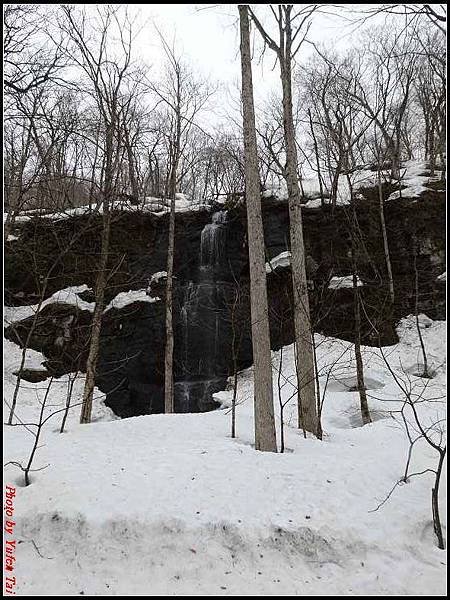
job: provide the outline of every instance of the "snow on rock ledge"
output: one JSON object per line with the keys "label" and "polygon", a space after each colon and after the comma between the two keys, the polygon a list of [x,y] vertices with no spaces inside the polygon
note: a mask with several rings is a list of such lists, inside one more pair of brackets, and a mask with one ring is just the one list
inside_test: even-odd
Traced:
{"label": "snow on rock ledge", "polygon": [[[49,305],[54,303],[63,304],[68,304],[76,307],[81,310],[85,310],[94,313],[95,302],[88,302],[80,298],[78,294],[92,290],[86,285],[67,287],[55,293],[41,304],[40,310]],[[153,303],[159,301],[160,297],[150,297],[147,293],[146,289],[132,290],[126,292],[121,292],[106,306],[104,313],[112,308],[120,309],[135,302],[142,302]],[[32,306],[10,307],[4,307],[5,323],[9,324],[24,320],[34,315],[38,309],[38,305],[30,305]],[[164,271],[154,275],[159,275],[157,280],[162,279]]]}
{"label": "snow on rock ledge", "polygon": [[270,273],[279,267],[289,267],[291,263],[291,251],[286,251],[281,253],[265,264],[266,274]]}
{"label": "snow on rock ledge", "polygon": [[[49,305],[54,303],[67,304],[77,307],[78,309],[93,312],[95,307],[95,303],[86,301],[81,299],[78,294],[92,290],[86,284],[79,286],[72,286],[58,291],[41,303],[40,310]],[[34,315],[38,309],[38,304],[28,306],[12,307],[4,306],[4,321],[8,324],[24,320]]]}
{"label": "snow on rock ledge", "polygon": [[159,271],[161,272],[154,273],[151,278],[150,280],[150,284],[153,283],[158,283],[163,279],[167,279],[167,272],[165,271]]}
{"label": "snow on rock ledge", "polygon": [[158,297],[154,298],[147,295],[146,289],[142,289],[138,290],[131,290],[127,292],[121,292],[109,303],[104,312],[108,311],[112,308],[119,309],[123,308],[128,305],[132,304],[136,302],[141,302],[154,303],[160,300]]}
{"label": "snow on rock ledge", "polygon": [[426,161],[409,160],[403,165],[404,173],[400,183],[404,186],[403,189],[392,192],[386,201],[390,201],[402,198],[417,198],[425,191],[429,189],[427,186],[429,182],[433,180],[429,175],[425,174],[429,168],[429,166]]}
{"label": "snow on rock ledge", "polygon": [[[329,283],[329,289],[352,288],[353,286],[353,275],[347,276],[338,276],[332,277]],[[364,286],[363,282],[357,276],[357,286]]]}

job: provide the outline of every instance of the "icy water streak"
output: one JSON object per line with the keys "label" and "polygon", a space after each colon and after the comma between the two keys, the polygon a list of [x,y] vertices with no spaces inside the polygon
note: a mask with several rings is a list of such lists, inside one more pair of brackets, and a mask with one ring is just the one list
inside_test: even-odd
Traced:
{"label": "icy water streak", "polygon": [[199,265],[196,280],[187,282],[181,295],[181,304],[179,314],[179,340],[180,350],[177,356],[177,375],[175,385],[175,404],[177,412],[193,412],[210,410],[216,406],[211,395],[224,387],[226,376],[224,372],[220,341],[225,334],[226,324],[224,317],[227,306],[227,290],[230,285],[220,279],[226,266],[227,211],[217,211],[212,216],[212,220],[202,229],[199,253]]}

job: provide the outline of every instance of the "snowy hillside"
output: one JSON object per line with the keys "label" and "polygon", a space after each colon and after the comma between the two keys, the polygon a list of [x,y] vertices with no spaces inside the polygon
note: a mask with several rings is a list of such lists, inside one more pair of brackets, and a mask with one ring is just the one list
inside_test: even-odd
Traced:
{"label": "snowy hillside", "polygon": [[[358,393],[351,391],[354,381],[353,346],[349,343],[316,335],[321,389],[327,384],[323,412],[324,440],[305,439],[296,427],[295,401],[286,408],[286,453],[257,453],[253,448],[252,368],[239,374],[236,439],[230,439],[230,392],[217,393],[223,409],[203,414],[154,415],[116,420],[96,391],[93,424],[78,425],[80,406],[71,409],[64,434],[59,433],[62,412],[47,421],[35,460],[30,487],[23,488],[23,476],[13,464],[6,466],[5,483],[16,486],[17,594],[125,595],[221,595],[444,594],[445,554],[436,547],[431,520],[431,474],[425,474],[396,487],[390,498],[375,511],[404,473],[409,443],[398,414],[400,394],[378,350],[364,347],[369,404],[374,422],[361,428]],[[445,322],[421,319],[422,332],[435,376],[424,388],[424,379],[416,377],[418,338],[412,318],[403,320],[398,330],[402,342],[383,350],[395,373],[410,380],[414,390],[433,401],[419,403],[424,424],[442,416],[445,387]],[[47,382],[26,383],[26,389],[20,394],[17,414],[24,424],[36,422]],[[26,461],[34,439],[24,426],[6,427],[6,461]],[[5,398],[11,400],[15,381],[13,373],[20,363],[20,352],[14,344],[5,341]],[[415,449],[410,473],[436,467],[436,454],[420,441]],[[52,384],[48,413],[65,406],[67,375]],[[292,395],[293,347],[283,349],[284,399]],[[278,414],[277,370],[281,352],[273,352],[275,409]],[[83,383],[82,377],[75,384],[74,402],[79,402]],[[33,352],[28,359],[31,366],[40,364],[39,353]]]}

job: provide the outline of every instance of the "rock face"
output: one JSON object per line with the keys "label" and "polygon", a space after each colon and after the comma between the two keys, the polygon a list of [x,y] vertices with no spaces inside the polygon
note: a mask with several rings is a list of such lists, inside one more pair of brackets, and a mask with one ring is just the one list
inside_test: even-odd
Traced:
{"label": "rock face", "polygon": [[[223,388],[235,361],[239,370],[252,364],[249,301],[249,282],[245,208],[240,206],[226,210],[207,210],[177,214],[176,225],[174,299],[175,351],[174,362],[176,411],[181,412],[205,411],[216,407],[211,394]],[[358,252],[359,276],[364,285],[358,288],[364,302],[362,339],[365,344],[396,343],[395,325],[398,319],[414,311],[415,295],[413,257],[416,239],[420,241],[416,263],[419,277],[419,306],[432,318],[442,318],[445,310],[445,285],[435,279],[445,270],[445,207],[442,195],[428,192],[415,202],[408,199],[387,203],[385,210],[396,292],[396,304],[388,310],[385,265],[380,234],[376,192],[367,189],[357,209],[362,242]],[[163,411],[165,329],[164,279],[158,276],[150,285],[149,294],[161,299],[152,303],[140,301],[106,311],[103,319],[97,385],[107,396],[107,404],[121,417]],[[38,218],[21,226],[19,239],[7,247],[5,263],[6,304],[28,304],[36,302],[44,277],[49,273],[46,296],[62,288],[82,284],[95,285],[95,266],[99,251],[101,222],[99,218],[85,216],[51,223]],[[304,226],[313,323],[316,331],[350,340],[353,336],[353,292],[351,288],[333,289],[328,287],[331,276],[351,274],[349,221],[343,208],[332,213],[322,209],[304,209]],[[152,275],[165,271],[168,225],[167,215],[131,213],[116,213],[112,223],[110,267],[112,274],[107,292],[107,303],[120,292],[148,288]],[[49,372],[58,375],[71,370],[85,369],[91,312],[55,302],[42,309],[29,346],[45,354]],[[293,342],[291,277],[290,268],[284,264],[267,274],[272,349]],[[289,248],[288,210],[285,202],[265,199],[262,207],[268,260]],[[31,318],[7,328],[5,335],[18,344],[25,339],[32,323]]]}
{"label": "rock face", "polygon": [[47,380],[46,379],[50,376],[50,372],[46,369],[39,369],[25,368],[20,371],[13,372],[13,375],[20,375],[22,379],[29,382],[36,383]]}

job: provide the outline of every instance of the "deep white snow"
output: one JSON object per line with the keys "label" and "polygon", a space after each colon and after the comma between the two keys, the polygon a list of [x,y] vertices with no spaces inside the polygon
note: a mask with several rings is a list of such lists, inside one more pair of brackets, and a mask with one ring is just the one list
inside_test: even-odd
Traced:
{"label": "deep white snow", "polygon": [[[236,439],[230,438],[230,390],[216,394],[224,408],[205,414],[150,415],[117,421],[103,404],[103,395],[96,391],[93,424],[78,425],[79,405],[70,410],[66,433],[58,434],[61,412],[46,424],[34,467],[44,469],[33,473],[31,486],[22,488],[22,474],[13,464],[5,468],[5,483],[18,486],[15,505],[17,548],[17,594],[45,595],[233,595],[443,595],[446,555],[436,547],[431,522],[431,474],[425,474],[397,487],[388,501],[375,511],[404,472],[408,441],[398,413],[400,395],[377,348],[364,348],[368,396],[374,423],[361,427],[357,393],[350,391],[356,376],[352,343],[316,335],[321,390],[327,382],[323,412],[324,441],[304,437],[296,428],[295,400],[286,407],[286,453],[280,454],[256,452],[253,447],[253,391],[252,368],[242,372],[239,378]],[[417,405],[426,424],[442,416],[445,391],[445,323],[421,318],[422,334],[436,375],[431,381],[409,374],[421,360],[415,320],[408,317],[399,324],[400,344],[383,349],[394,371],[413,386],[414,392],[432,400]],[[16,414],[26,423],[35,423],[47,383],[24,383]],[[25,461],[34,439],[25,427],[5,427],[6,461]],[[15,378],[12,373],[20,361],[20,350],[8,341],[5,345],[5,400],[11,399]],[[291,396],[294,373],[293,347],[283,349],[282,398]],[[428,446],[418,442],[413,455],[412,472],[434,467],[436,456]],[[68,376],[54,381],[49,401],[53,412],[65,405]],[[277,369],[282,353],[273,352],[275,409],[278,415]],[[73,403],[81,401],[83,379],[76,381]],[[37,352],[29,359],[38,362]]]}

